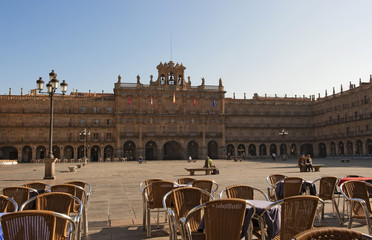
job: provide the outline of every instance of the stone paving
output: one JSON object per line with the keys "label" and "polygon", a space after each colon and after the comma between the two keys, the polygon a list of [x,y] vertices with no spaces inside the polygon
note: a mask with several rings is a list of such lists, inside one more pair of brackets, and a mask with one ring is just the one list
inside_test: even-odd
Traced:
{"label": "stone paving", "polygon": [[[115,162],[91,163],[75,172],[69,172],[68,167],[74,163],[56,163],[56,180],[45,180],[45,182],[52,185],[62,183],[71,180],[81,180],[90,183],[93,190],[89,202],[88,212],[89,228],[89,235],[84,237],[85,240],[106,239],[147,239],[145,233],[142,229],[142,198],[138,185],[144,180],[150,178],[159,178],[172,181],[180,177],[187,177],[189,173],[183,168],[190,167],[202,167],[205,161],[201,160],[190,163],[183,161],[151,161],[141,164],[134,162]],[[297,160],[293,159],[272,161],[271,159],[254,159],[238,162],[223,160],[213,160],[220,171],[220,175],[204,175],[196,173],[195,178],[200,179],[213,179],[219,184],[218,193],[227,186],[234,184],[245,184],[257,187],[265,192],[267,188],[266,177],[270,174],[279,173],[291,176],[299,176],[311,181],[325,175],[341,177],[352,174],[367,176],[371,176],[372,160],[351,160],[347,163],[343,163],[339,160],[333,159],[313,159],[313,164],[325,164],[318,172],[308,172],[300,173],[297,167]],[[18,164],[16,165],[0,165],[0,189],[9,186],[16,186],[32,181],[43,181],[44,171],[44,164]],[[158,240],[169,239],[167,225],[161,225],[159,230],[154,224],[151,239]],[[326,213],[323,226],[340,226],[337,220],[333,215],[331,204],[326,204]],[[368,234],[367,227],[363,221],[354,221],[352,228]],[[319,226],[317,220],[314,226]],[[342,226],[347,227],[347,223]],[[163,216],[159,219],[164,220]],[[342,211],[342,205],[339,210]]]}

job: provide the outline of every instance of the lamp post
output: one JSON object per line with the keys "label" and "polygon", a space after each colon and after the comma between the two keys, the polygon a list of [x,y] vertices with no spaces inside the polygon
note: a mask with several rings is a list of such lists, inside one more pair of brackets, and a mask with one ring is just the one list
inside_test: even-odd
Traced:
{"label": "lamp post", "polygon": [[83,156],[84,154],[83,158],[85,165],[87,162],[87,137],[90,136],[90,131],[86,131],[88,130],[85,128],[83,130],[79,132],[79,134],[83,139],[84,137],[84,151]]}
{"label": "lamp post", "polygon": [[[56,93],[57,88],[58,90],[59,84],[59,80],[56,78],[57,76],[53,69],[52,71],[49,75],[50,79],[48,83],[46,84],[47,92],[42,92],[42,91],[44,87],[44,82],[41,77],[36,81],[37,85],[37,90],[41,93],[45,93],[49,95],[50,101],[50,118],[49,139],[49,151],[46,159],[44,159],[45,165],[45,174],[44,179],[55,179],[55,159],[53,153],[52,144],[53,146],[53,96],[58,93]],[[67,92],[67,88],[68,84],[67,84],[64,79],[61,84],[61,88],[62,94],[63,96]]]}
{"label": "lamp post", "polygon": [[285,150],[284,148],[285,152],[282,157],[283,160],[286,160],[284,156],[285,154],[286,156],[287,148],[285,141],[285,136],[289,135],[288,134],[288,131],[284,130],[286,129],[283,129],[279,132],[279,136],[280,134],[283,138],[283,141],[285,145]]}

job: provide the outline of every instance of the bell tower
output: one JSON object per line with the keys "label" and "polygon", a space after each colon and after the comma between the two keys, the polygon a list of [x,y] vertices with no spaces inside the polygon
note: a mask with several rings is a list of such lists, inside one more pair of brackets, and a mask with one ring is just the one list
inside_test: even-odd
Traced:
{"label": "bell tower", "polygon": [[151,84],[158,86],[161,86],[166,89],[170,88],[177,89],[182,89],[186,88],[186,83],[185,79],[184,72],[186,68],[181,64],[176,63],[175,65],[173,61],[168,62],[170,63],[161,63],[157,66],[158,72],[158,77],[156,81]]}

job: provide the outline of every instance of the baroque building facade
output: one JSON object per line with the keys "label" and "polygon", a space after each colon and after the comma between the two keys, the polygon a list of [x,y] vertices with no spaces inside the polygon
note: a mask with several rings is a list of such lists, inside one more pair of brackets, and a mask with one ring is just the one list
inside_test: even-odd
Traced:
{"label": "baroque building facade", "polygon": [[[372,96],[372,80],[354,85],[350,83],[349,89],[344,91],[341,85],[341,91],[324,97],[271,97],[254,95],[252,99],[245,99],[226,98],[222,80],[216,85],[206,85],[203,78],[200,85],[193,86],[189,77],[185,78],[185,66],[171,62],[157,65],[158,75],[154,80],[152,75],[148,84],[142,84],[139,75],[136,83],[124,83],[120,76],[115,84],[113,93],[83,93],[74,91],[69,95],[55,95],[54,120],[53,153],[57,159],[78,159],[84,157],[85,139],[88,158],[92,161],[125,157],[132,161],[142,156],[147,160],[169,160],[186,159],[190,156],[194,159],[204,158],[208,155],[212,158],[241,157],[268,157],[273,152],[285,158],[308,153],[316,157],[356,156],[361,157],[372,157],[372,104],[370,100]],[[30,162],[46,157],[48,151],[49,107],[50,102],[49,97],[32,90],[28,95],[0,95],[0,159],[16,159],[20,162]],[[91,133],[86,139],[79,134],[85,127]]]}

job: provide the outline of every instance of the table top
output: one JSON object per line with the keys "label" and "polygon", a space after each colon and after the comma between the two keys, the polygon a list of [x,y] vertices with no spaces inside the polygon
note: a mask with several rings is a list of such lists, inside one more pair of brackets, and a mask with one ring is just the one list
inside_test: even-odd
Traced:
{"label": "table top", "polygon": [[343,183],[347,181],[352,180],[361,181],[372,180],[372,177],[344,177],[343,179],[342,177],[338,184],[339,187],[342,183]]}

